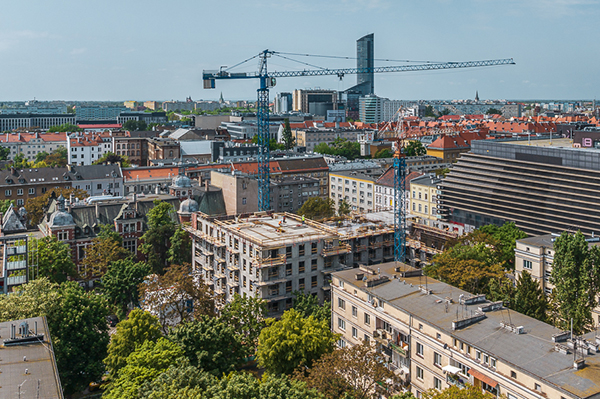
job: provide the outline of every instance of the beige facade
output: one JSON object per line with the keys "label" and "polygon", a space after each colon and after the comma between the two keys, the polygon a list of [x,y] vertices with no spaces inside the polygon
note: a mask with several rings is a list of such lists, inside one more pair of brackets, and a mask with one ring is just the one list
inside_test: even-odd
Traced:
{"label": "beige facade", "polygon": [[437,227],[438,220],[436,211],[437,201],[437,185],[441,180],[432,175],[426,175],[410,180],[410,206],[409,213],[417,218],[419,222],[427,226],[433,226]]}
{"label": "beige facade", "polygon": [[338,346],[355,345],[366,339],[387,359],[388,365],[404,382],[403,388],[411,390],[418,398],[425,391],[433,388],[444,389],[452,385],[463,386],[470,384],[507,399],[539,399],[594,398],[600,396],[600,380],[596,371],[600,365],[597,340],[592,332],[578,342],[578,347],[586,348],[585,360],[579,355],[574,357],[567,340],[568,334],[549,325],[512,311],[508,313],[501,303],[488,302],[483,295],[473,295],[443,283],[421,276],[420,271],[399,263],[392,262],[374,267],[364,267],[332,273],[332,329],[341,336]]}
{"label": "beige facade", "polygon": [[374,198],[376,179],[368,175],[359,172],[349,171],[343,171],[339,172],[330,172],[330,191],[331,199],[334,201],[336,210],[343,199],[350,205],[352,211],[365,212],[371,212],[375,210]]}
{"label": "beige facade", "polygon": [[294,129],[292,132],[298,146],[305,146],[308,152],[313,151],[316,146],[321,143],[330,144],[338,138],[339,138],[354,142],[357,140],[357,130],[311,129],[302,130],[298,129]]}
{"label": "beige facade", "polygon": [[225,204],[228,215],[235,215],[243,213],[250,213],[258,211],[258,184],[256,179],[247,175],[234,174],[211,171],[211,185],[222,189]]}
{"label": "beige facade", "polygon": [[[546,295],[550,295],[554,287],[550,280],[555,252],[553,246],[554,240],[560,235],[556,234],[549,234],[526,238],[516,241],[515,256],[515,274],[517,278],[523,271],[529,272],[534,280],[538,281],[543,290]],[[600,305],[593,310],[594,324],[600,328]],[[596,241],[591,245],[598,245],[600,242]]]}

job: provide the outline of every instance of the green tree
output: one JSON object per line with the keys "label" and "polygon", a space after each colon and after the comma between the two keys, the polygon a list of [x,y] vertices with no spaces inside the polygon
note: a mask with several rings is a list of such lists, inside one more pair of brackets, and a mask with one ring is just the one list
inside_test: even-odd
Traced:
{"label": "green tree", "polygon": [[257,355],[259,366],[264,368],[269,372],[277,374],[290,374],[300,365],[311,367],[314,361],[318,359],[324,354],[332,352],[339,335],[333,333],[327,320],[318,320],[311,316],[304,318],[302,314],[291,308],[283,314],[281,320],[277,321],[271,319],[267,321],[267,326],[260,333]]}
{"label": "green tree", "polygon": [[504,305],[510,307],[512,310],[514,305],[515,288],[512,281],[507,278],[503,276],[504,277],[490,279],[488,285],[488,291],[486,296],[489,300],[494,301],[502,301]]}
{"label": "green tree", "polygon": [[35,280],[32,280],[28,283],[15,288],[14,294],[8,295],[0,295],[0,321],[6,321],[30,318],[40,316],[50,316],[60,305],[60,297],[58,289],[58,284],[52,282],[47,278],[43,277]]}
{"label": "green tree", "polygon": [[[65,167],[68,163],[68,151],[66,147],[60,146],[50,154],[47,155],[42,161],[48,166],[61,167]],[[36,160],[37,163],[37,157]]]}
{"label": "green tree", "polygon": [[10,155],[10,150],[9,148],[4,146],[0,146],[0,160],[7,160],[9,155]]}
{"label": "green tree", "polygon": [[376,152],[373,156],[374,159],[386,158],[390,158],[394,156],[394,153],[389,149],[387,147]]}
{"label": "green tree", "polygon": [[48,324],[52,338],[54,351],[62,385],[65,393],[69,394],[83,390],[89,382],[100,379],[104,371],[103,360],[106,356],[109,339],[106,318],[108,314],[108,306],[103,296],[90,292],[85,292],[76,282],[64,282],[58,290],[60,301],[59,306],[47,315]]}
{"label": "green tree", "polygon": [[107,271],[102,278],[102,290],[111,304],[117,308],[117,315],[121,318],[125,315],[129,306],[135,307],[139,305],[138,286],[143,282],[145,278],[151,271],[150,267],[144,262],[135,263],[131,258],[113,261],[109,266]]}
{"label": "green tree", "polygon": [[5,214],[8,210],[10,206],[11,205],[15,206],[15,201],[13,200],[0,200],[0,213]]}
{"label": "green tree", "polygon": [[437,116],[432,106],[431,105],[427,105],[424,114],[425,117],[437,117]]}
{"label": "green tree", "polygon": [[72,260],[72,253],[69,245],[57,239],[56,236],[48,236],[37,240],[33,243],[33,248],[37,248],[37,267],[30,269],[30,273],[35,273],[35,278],[43,277],[47,277],[50,281],[59,283],[66,281],[67,277],[74,277],[76,274],[75,264]]}
{"label": "green tree", "polygon": [[418,156],[425,155],[427,151],[427,150],[423,144],[418,140],[411,140],[409,141],[408,141],[404,148],[404,154],[407,156]]}
{"label": "green tree", "polygon": [[265,318],[267,313],[266,302],[259,298],[252,296],[242,296],[235,294],[233,300],[225,305],[221,311],[220,320],[225,324],[233,327],[235,333],[238,337],[239,342],[241,342],[247,350],[247,355],[253,355],[258,344],[258,338],[262,329],[266,326]]}
{"label": "green tree", "polygon": [[210,399],[203,394],[211,387],[218,384],[219,380],[214,376],[201,369],[190,364],[189,360],[183,356],[177,363],[172,365],[157,377],[151,381],[144,383],[139,390],[139,398],[146,399]]}
{"label": "green tree", "polygon": [[434,170],[435,175],[439,176],[444,177],[449,173],[450,173],[450,168],[440,168]]}
{"label": "green tree", "polygon": [[351,213],[351,207],[349,203],[344,199],[342,199],[339,204],[338,207],[338,215],[341,216],[345,216]]}
{"label": "green tree", "polygon": [[285,118],[284,123],[284,127],[282,137],[285,147],[286,151],[292,149],[295,145],[295,139],[292,134],[290,123],[288,118]]}
{"label": "green tree", "polygon": [[308,387],[317,389],[329,399],[335,399],[346,396],[355,399],[363,399],[379,397],[376,391],[378,385],[385,389],[389,386],[400,382],[399,378],[381,362],[381,355],[372,348],[371,344],[363,341],[360,345],[355,345],[324,354],[321,358],[314,362],[313,366],[305,370],[301,369],[297,370],[295,374],[297,378],[306,382]]}
{"label": "green tree", "polygon": [[514,302],[512,308],[518,312],[542,321],[546,320],[547,301],[546,297],[538,282],[532,279],[531,274],[526,271],[523,271],[517,281]]}
{"label": "green tree", "polygon": [[573,321],[573,332],[578,335],[593,329],[592,311],[597,305],[597,299],[600,283],[600,246],[589,246],[582,233],[579,231],[575,234],[564,232],[554,241],[554,248],[555,252],[550,281],[555,287],[553,291],[552,306],[554,312],[554,321],[556,326],[569,331],[571,320]]}
{"label": "green tree", "polygon": [[208,388],[207,397],[213,399],[260,399],[260,381],[250,373],[244,372],[239,373],[231,373],[223,378],[216,384]]}
{"label": "green tree", "polygon": [[491,236],[497,241],[496,252],[499,261],[506,270],[514,270],[514,260],[515,256],[514,253],[516,246],[516,240],[526,238],[527,234],[519,229],[514,222],[506,222],[501,227],[491,224],[482,227],[478,230]]}
{"label": "green tree", "polygon": [[128,157],[123,155],[117,155],[111,152],[104,153],[100,158],[93,163],[93,165],[103,165],[108,163],[113,164],[120,163],[121,167],[126,168],[131,167],[131,163],[129,161]]}
{"label": "green tree", "polygon": [[76,125],[70,124],[69,123],[65,123],[60,125],[56,125],[49,127],[48,132],[79,132],[84,130]]}
{"label": "green tree", "polygon": [[117,379],[112,383],[110,389],[102,396],[108,399],[112,399],[133,398],[138,397],[138,393],[140,389],[144,384],[152,381],[171,366],[178,363],[183,354],[182,348],[178,345],[163,337],[155,341],[147,340],[138,348],[127,357],[125,366],[119,370]]}
{"label": "green tree", "polygon": [[293,308],[304,317],[312,316],[319,321],[325,320],[329,323],[331,319],[331,304],[329,301],[325,301],[323,305],[319,304],[318,297],[302,291],[294,291]]}
{"label": "green tree", "polygon": [[347,139],[337,138],[329,145],[325,143],[321,143],[315,146],[313,150],[316,153],[326,154],[340,156],[347,158],[349,160],[353,160],[360,157],[360,144],[357,142],[348,141]]}
{"label": "green tree", "polygon": [[427,275],[445,282],[449,284],[472,293],[482,293],[487,294],[489,290],[488,282],[492,279],[503,278],[504,270],[496,252],[498,241],[488,234],[475,229],[475,231],[459,239],[456,244],[447,249],[442,253],[434,256],[432,264],[424,268]]}
{"label": "green tree", "polygon": [[298,211],[298,214],[310,219],[320,219],[334,216],[335,213],[333,200],[328,198],[324,199],[320,197],[311,197],[305,202]]}
{"label": "green tree", "polygon": [[148,263],[155,273],[162,273],[168,263],[170,239],[175,233],[177,227],[173,219],[175,211],[171,204],[158,200],[154,200],[154,207],[147,213],[148,225],[148,229],[142,237],[142,244],[140,250],[147,258]]}
{"label": "green tree", "polygon": [[170,265],[163,275],[154,274],[148,277],[139,287],[140,297],[144,304],[159,315],[159,320],[165,333],[173,326],[183,321],[189,321],[204,315],[214,316],[215,300],[211,291],[207,285],[200,281],[194,281],[189,265]]}
{"label": "green tree", "polygon": [[120,370],[126,366],[128,356],[143,345],[147,341],[157,341],[161,336],[161,327],[156,317],[147,312],[135,308],[129,315],[127,319],[123,320],[117,324],[116,333],[112,335],[110,343],[107,350],[108,356],[104,359],[104,363],[111,379],[115,381]]}
{"label": "green tree", "polygon": [[487,392],[484,393],[481,388],[469,385],[465,388],[460,388],[452,384],[451,386],[443,390],[431,389],[425,392],[423,392],[422,397],[424,399],[495,399],[497,396]]}
{"label": "green tree", "polygon": [[92,244],[86,247],[85,252],[85,257],[81,260],[82,277],[89,279],[104,276],[112,263],[132,256],[131,252],[122,247],[122,237],[117,238],[112,234],[105,232],[104,235],[96,237],[92,240]]}
{"label": "green tree", "polygon": [[40,162],[45,161],[46,157],[50,155],[46,152],[44,151],[40,151],[42,152],[37,153],[35,159],[35,163],[39,163]]}
{"label": "green tree", "polygon": [[489,108],[486,113],[488,115],[502,115],[502,111],[498,109],[494,108]]}
{"label": "green tree", "polygon": [[147,127],[147,123],[144,121],[127,120],[122,126],[123,129],[129,131],[145,131]]}
{"label": "green tree", "polygon": [[167,261],[171,264],[187,264],[191,263],[192,259],[192,245],[190,237],[188,233],[181,226],[177,226],[175,231],[170,238],[170,245],[168,251],[168,256]]}
{"label": "green tree", "polygon": [[14,168],[19,170],[28,168],[32,166],[32,163],[28,161],[26,157],[21,153],[18,153],[13,159],[13,166]]}
{"label": "green tree", "polygon": [[[273,138],[272,137],[269,141],[269,147],[270,151],[283,150],[285,149],[285,145],[277,142],[277,140]],[[258,144],[258,135],[256,135],[252,137],[251,142],[253,144]]]}
{"label": "green tree", "polygon": [[247,353],[240,340],[240,336],[236,332],[233,326],[225,324],[222,320],[212,317],[202,316],[195,320],[182,324],[169,334],[169,338],[180,345],[183,349],[185,355],[190,361],[192,365],[199,367],[216,376],[234,371],[237,366],[241,365],[243,360]]}

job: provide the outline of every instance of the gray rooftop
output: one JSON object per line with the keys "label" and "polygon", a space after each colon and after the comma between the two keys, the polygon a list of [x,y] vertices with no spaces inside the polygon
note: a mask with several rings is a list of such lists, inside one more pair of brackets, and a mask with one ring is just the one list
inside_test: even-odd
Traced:
{"label": "gray rooftop", "polygon": [[[45,317],[36,317],[23,320],[9,321],[0,323],[1,344],[0,349],[0,397],[7,398],[33,398],[48,399],[63,398],[56,362],[53,353],[51,340]],[[25,320],[28,324],[32,342],[10,345],[11,331],[11,324],[16,327],[16,338],[25,338],[20,333],[19,328]],[[36,321],[37,323],[37,338],[32,337],[35,335]],[[39,382],[39,397],[38,394],[38,380]],[[19,385],[21,395],[19,397]]]}
{"label": "gray rooftop", "polygon": [[[447,284],[425,277],[395,278],[395,262],[377,265],[382,275],[391,278],[388,282],[369,288],[368,293],[403,311],[410,313],[417,319],[453,337],[497,358],[507,364],[512,365],[519,371],[556,386],[579,397],[585,398],[600,394],[600,354],[587,355],[585,359],[586,365],[582,370],[573,370],[573,354],[566,355],[555,351],[552,335],[563,332],[550,325],[516,312],[503,309],[484,313],[486,318],[461,329],[452,330],[452,322],[475,313],[482,304],[466,305],[458,304],[460,295],[468,298],[471,294]],[[334,276],[363,290],[367,289],[362,281],[356,281],[356,269],[334,272]],[[524,327],[523,334],[516,334],[500,326],[502,322]],[[433,292],[428,296],[419,289],[420,284]],[[444,303],[446,298],[450,298],[454,301],[446,308]],[[590,333],[585,338],[594,342],[594,334]]]}

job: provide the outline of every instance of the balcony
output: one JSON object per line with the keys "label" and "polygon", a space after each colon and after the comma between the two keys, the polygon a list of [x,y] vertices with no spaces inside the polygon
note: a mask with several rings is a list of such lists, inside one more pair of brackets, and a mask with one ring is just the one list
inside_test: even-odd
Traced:
{"label": "balcony", "polygon": [[286,263],[286,256],[284,255],[278,255],[274,257],[262,258],[255,258],[254,261],[259,268],[283,265]]}
{"label": "balcony", "polygon": [[334,246],[330,246],[323,248],[321,255],[324,257],[339,255],[348,253],[352,250],[351,249],[350,245],[346,244],[339,244],[341,245]]}
{"label": "balcony", "polygon": [[468,379],[462,378],[460,375],[456,374],[452,374],[449,372],[447,372],[447,377],[446,382],[450,385],[454,385],[460,388],[465,388],[467,383],[469,383]]}
{"label": "balcony", "polygon": [[13,270],[24,269],[27,267],[27,263],[26,260],[20,260],[18,261],[8,261],[7,264],[7,270]]}
{"label": "balcony", "polygon": [[376,342],[378,342],[382,347],[383,352],[390,356],[391,356],[392,351],[403,357],[409,357],[409,345],[402,341],[395,341],[392,334],[385,330],[378,329],[373,332],[373,336]]}
{"label": "balcony", "polygon": [[24,275],[20,276],[7,277],[6,282],[8,286],[24,284],[26,283],[26,276]]}
{"label": "balcony", "polygon": [[256,282],[258,283],[256,284],[261,287],[263,286],[277,284],[285,282],[289,281],[288,280],[288,278],[284,277],[272,277],[274,278],[269,278],[265,280]]}

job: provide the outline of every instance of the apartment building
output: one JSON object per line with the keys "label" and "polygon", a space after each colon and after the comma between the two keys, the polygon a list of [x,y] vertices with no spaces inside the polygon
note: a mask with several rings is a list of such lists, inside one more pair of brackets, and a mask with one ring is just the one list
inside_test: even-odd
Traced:
{"label": "apartment building", "polygon": [[101,133],[96,134],[92,133],[84,133],[72,136],[67,140],[68,160],[69,163],[75,165],[91,165],[99,159],[106,153],[111,152],[112,148],[111,138],[109,134]]}
{"label": "apartment building", "polygon": [[76,118],[74,114],[35,114],[0,114],[0,131],[4,132],[7,131],[11,131],[17,129],[48,129],[53,126],[56,126],[68,123],[74,125],[76,122]]}
{"label": "apartment building", "polygon": [[436,226],[438,222],[437,213],[437,187],[441,180],[434,174],[429,174],[414,178],[410,182],[410,213],[417,218],[418,222],[427,226]]}
{"label": "apartment building", "polygon": [[396,389],[408,389],[419,398],[424,391],[431,389],[443,390],[453,385],[464,388],[467,383],[498,397],[505,396],[510,399],[539,399],[596,398],[600,393],[600,382],[595,371],[600,366],[599,339],[592,333],[576,338],[577,354],[573,354],[573,341],[569,340],[569,333],[524,315],[504,309],[501,302],[490,302],[482,295],[474,295],[421,275],[420,271],[403,264],[393,262],[372,267],[345,270],[332,273],[332,326],[334,332],[342,335],[337,346],[355,345],[365,340],[373,343],[389,363],[388,367],[401,378],[403,384]]}
{"label": "apartment building", "polygon": [[195,273],[218,294],[222,296],[224,302],[230,302],[236,293],[242,295],[256,296],[265,300],[270,317],[279,315],[292,306],[293,291],[302,291],[318,296],[321,301],[329,297],[329,282],[331,272],[340,269],[339,256],[348,252],[347,247],[340,243],[334,230],[322,224],[307,220],[303,222],[299,216],[287,213],[268,213],[261,212],[245,215],[211,216],[198,212],[192,215],[191,227],[187,228],[193,241],[192,263]]}
{"label": "apartment building", "polygon": [[33,133],[16,133],[12,133],[0,134],[0,145],[11,150],[8,159],[13,159],[16,155],[21,154],[29,161],[34,161],[38,153],[45,152],[49,154],[61,147],[67,147],[67,133],[62,132],[52,133],[41,133],[37,132]]}
{"label": "apartment building", "polygon": [[14,200],[16,205],[20,207],[24,205],[27,199],[36,197],[44,194],[49,190],[58,187],[62,188],[71,187],[72,184],[67,167],[55,167],[19,169],[12,167],[10,169],[0,171],[0,200]]}
{"label": "apartment building", "polygon": [[148,160],[163,160],[167,159],[171,160],[173,159],[180,158],[180,144],[176,141],[169,138],[148,138]]}
{"label": "apartment building", "polygon": [[[538,236],[528,237],[516,241],[515,256],[515,276],[518,278],[523,271],[529,272],[533,279],[537,280],[546,295],[550,295],[555,286],[550,282],[554,257],[554,241],[561,235],[555,233]],[[600,305],[593,310],[594,325],[600,326]],[[600,245],[600,237],[587,238],[589,245]]]}
{"label": "apartment building", "polygon": [[[392,166],[378,178],[375,184],[375,211],[380,212],[378,211],[395,210],[395,193],[394,168]],[[410,182],[416,178],[423,175],[421,172],[409,172],[404,179],[404,191],[402,199],[406,214],[410,213]]]}
{"label": "apartment building", "polygon": [[448,135],[444,134],[427,146],[427,155],[433,156],[441,159],[448,164],[456,161],[462,153],[468,152],[471,148],[471,142],[473,141],[486,139],[487,135],[484,131],[469,131],[467,132],[463,132],[453,135]]}
{"label": "apartment building", "polygon": [[317,128],[312,128],[308,129],[294,129],[292,133],[296,141],[296,145],[306,147],[306,152],[312,152],[317,145],[321,143],[331,144],[337,139],[344,139],[353,142],[357,141],[357,130],[353,129]]}
{"label": "apartment building", "polygon": [[374,187],[377,180],[369,174],[353,171],[341,171],[337,172],[330,172],[330,198],[335,202],[336,210],[343,199],[351,206],[352,211],[365,212],[371,212],[375,209],[374,202]]}

